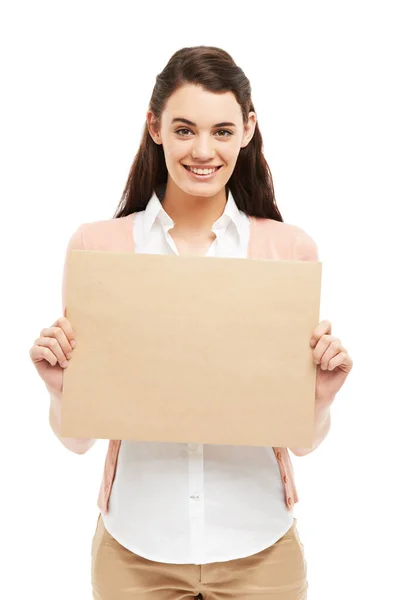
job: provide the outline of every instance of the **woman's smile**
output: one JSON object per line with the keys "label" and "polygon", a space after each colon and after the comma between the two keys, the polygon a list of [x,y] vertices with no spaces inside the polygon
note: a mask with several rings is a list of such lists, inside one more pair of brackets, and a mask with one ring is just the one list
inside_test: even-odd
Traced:
{"label": "woman's smile", "polygon": [[186,165],[182,165],[188,173],[189,177],[193,178],[196,180],[209,180],[213,178],[222,166],[222,165],[216,167],[210,168],[201,168],[193,167]]}

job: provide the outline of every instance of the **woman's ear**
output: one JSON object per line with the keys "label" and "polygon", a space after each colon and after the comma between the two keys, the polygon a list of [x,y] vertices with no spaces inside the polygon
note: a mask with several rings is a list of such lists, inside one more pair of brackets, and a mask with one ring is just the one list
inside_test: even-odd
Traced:
{"label": "woman's ear", "polygon": [[253,137],[257,121],[257,118],[255,112],[251,111],[249,114],[247,123],[244,125],[244,129],[242,139],[241,148],[243,148],[247,146]]}
{"label": "woman's ear", "polygon": [[160,145],[162,142],[160,132],[160,125],[158,120],[152,111],[148,110],[146,117],[146,120],[149,133],[155,143]]}

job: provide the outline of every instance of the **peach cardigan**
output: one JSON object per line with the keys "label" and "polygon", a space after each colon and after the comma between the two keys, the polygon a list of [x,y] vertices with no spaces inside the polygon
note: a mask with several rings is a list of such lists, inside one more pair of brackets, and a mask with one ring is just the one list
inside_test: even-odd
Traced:
{"label": "peach cardigan", "polygon": [[[250,217],[250,234],[248,250],[248,258],[283,260],[319,260],[317,247],[313,239],[302,229],[293,225],[269,219]],[[69,252],[73,249],[114,251],[121,252],[134,252],[133,225],[134,213],[121,218],[81,224],[69,240],[65,261],[63,279],[63,314],[66,315],[66,271],[65,267]],[[105,461],[104,471],[98,498],[98,506],[103,513],[107,513],[109,499],[116,471],[121,440],[110,440]],[[287,447],[273,447],[277,459],[285,492],[286,505],[290,511],[298,500],[291,459]],[[320,406],[317,398],[316,404],[313,447],[309,448],[289,448],[295,455],[302,456],[311,452],[324,440],[330,428],[330,401]],[[82,446],[83,440],[76,440],[77,448]],[[69,448],[73,450],[74,440],[70,440]]]}

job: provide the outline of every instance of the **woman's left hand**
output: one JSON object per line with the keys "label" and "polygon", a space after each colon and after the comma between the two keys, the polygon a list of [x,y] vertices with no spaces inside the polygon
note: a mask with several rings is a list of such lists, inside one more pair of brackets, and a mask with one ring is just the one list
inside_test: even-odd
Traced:
{"label": "woman's left hand", "polygon": [[317,365],[316,390],[316,402],[332,402],[336,394],[340,389],[345,381],[353,366],[353,362],[348,353],[338,338],[331,335],[331,323],[326,320],[320,322],[312,334],[310,341],[310,345],[313,349],[312,356],[314,361]]}

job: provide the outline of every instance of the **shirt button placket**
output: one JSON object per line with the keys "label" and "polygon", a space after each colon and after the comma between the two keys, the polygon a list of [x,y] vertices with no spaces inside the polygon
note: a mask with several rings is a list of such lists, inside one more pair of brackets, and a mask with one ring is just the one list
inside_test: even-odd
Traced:
{"label": "shirt button placket", "polygon": [[204,467],[203,446],[200,444],[188,444],[189,487],[189,512],[190,534],[190,546],[191,562],[195,564],[201,564],[204,560]]}

